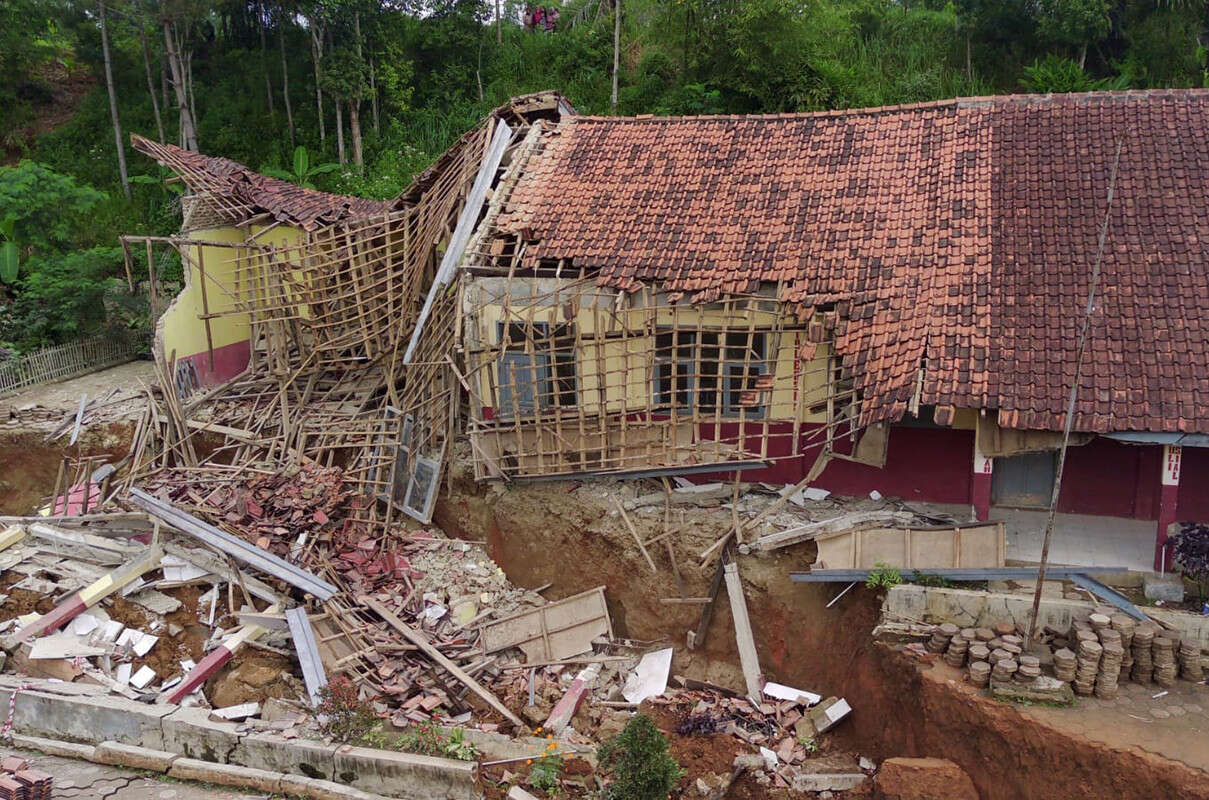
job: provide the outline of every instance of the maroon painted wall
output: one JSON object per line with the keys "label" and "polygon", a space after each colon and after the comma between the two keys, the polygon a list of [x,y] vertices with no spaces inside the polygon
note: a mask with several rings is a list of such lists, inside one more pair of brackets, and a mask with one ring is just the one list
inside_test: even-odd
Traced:
{"label": "maroon painted wall", "polygon": [[1197,448],[1183,447],[1181,455],[1181,477],[1178,496],[1176,517],[1178,521],[1191,521],[1209,523],[1209,448]]}
{"label": "maroon painted wall", "polygon": [[[853,496],[866,495],[875,489],[885,496],[900,496],[903,500],[963,504],[970,503],[972,472],[973,431],[942,428],[892,427],[889,438],[886,465],[882,469],[833,458],[814,485],[840,495]],[[810,431],[819,426],[803,425],[800,435],[801,447],[811,447],[803,456],[776,461],[770,468],[744,471],[742,480],[794,485],[804,477],[817,456],[819,446],[810,438]],[[791,452],[792,424],[773,425],[774,435],[769,438],[769,458],[783,457]],[[724,440],[735,441],[739,433],[738,423],[724,423],[719,431]],[[693,479],[701,482],[730,479],[729,473],[721,472],[702,475]],[[701,425],[701,439],[714,439],[714,425]],[[758,451],[758,439],[752,438],[746,445]]]}
{"label": "maroon painted wall", "polygon": [[1087,444],[1069,449],[1063,477],[1058,510],[1063,513],[1073,513],[1143,519],[1157,519],[1160,463],[1162,447],[1155,445],[1126,444],[1098,436]]}
{"label": "maroon painted wall", "polygon": [[973,474],[973,431],[947,428],[891,427],[885,467],[881,469],[840,459],[832,459],[815,485],[841,495],[866,495],[873,490],[908,501],[966,504],[970,503]]}

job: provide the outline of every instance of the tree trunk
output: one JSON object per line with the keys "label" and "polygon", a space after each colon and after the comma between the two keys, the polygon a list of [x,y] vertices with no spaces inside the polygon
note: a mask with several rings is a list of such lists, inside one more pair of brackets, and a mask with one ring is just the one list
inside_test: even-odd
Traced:
{"label": "tree trunk", "polygon": [[1079,66],[1081,70],[1084,69],[1087,52],[1087,45],[1085,42],[1080,49],[1079,62]]}
{"label": "tree trunk", "polygon": [[257,2],[257,18],[260,38],[262,67],[266,88],[267,106],[270,117],[275,116],[273,93],[267,60],[266,33],[265,34],[266,20],[263,4]]}
{"label": "tree trunk", "polygon": [[335,107],[335,116],[337,140],[338,163],[343,167],[346,163],[343,129],[342,106],[338,100],[334,103]]}
{"label": "tree trunk", "polygon": [[295,130],[289,93],[288,65],[284,41],[284,15],[278,26],[278,33],[282,72],[282,85],[283,101],[286,113],[291,146],[292,150],[295,146]]}
{"label": "tree trunk", "polygon": [[966,58],[967,78],[972,88],[973,81],[971,49],[971,38],[969,33],[967,31],[966,38]]}
{"label": "tree trunk", "polygon": [[611,105],[613,113],[616,113],[618,102],[618,85],[620,37],[621,19],[621,0],[614,0],[615,12],[613,67],[612,86]]}
{"label": "tree trunk", "polygon": [[198,147],[196,128],[186,90],[184,69],[180,59],[180,55],[175,45],[169,21],[165,15],[163,22],[166,54],[171,74],[171,81],[178,108],[180,140],[184,147],[196,151]]}
{"label": "tree trunk", "polygon": [[154,84],[150,63],[149,50],[145,29],[140,19],[138,26],[148,90],[152,104],[158,135],[158,140],[162,145],[166,140],[159,102]]}
{"label": "tree trunk", "polygon": [[497,34],[497,43],[502,44],[502,24],[501,5],[500,0],[495,0],[495,10]]}
{"label": "tree trunk", "polygon": [[354,163],[360,173],[363,166],[363,158],[362,139],[359,115],[359,110],[360,100],[356,99],[349,103],[350,130],[352,138],[353,154]]}
{"label": "tree trunk", "polygon": [[124,144],[113,77],[104,0],[99,1],[99,18],[105,77],[111,114],[111,119],[115,138],[119,175],[124,195],[129,200],[131,196],[125,156]]}
{"label": "tree trunk", "polygon": [[[363,162],[362,157],[362,143],[359,116],[359,112],[363,99],[360,92],[361,87],[358,86],[358,95],[349,103],[350,119],[350,131],[353,141],[354,161],[360,173]],[[354,27],[356,46],[356,50],[359,66],[364,63],[359,9],[354,6]]]}
{"label": "tree trunk", "polygon": [[321,82],[322,34],[317,31],[315,24],[312,20],[310,32],[312,57],[314,73],[316,102],[319,133],[321,144],[326,142],[326,130],[323,107]]}
{"label": "tree trunk", "polygon": [[371,99],[371,106],[374,132],[376,136],[380,136],[379,98],[376,83],[376,74],[372,58],[369,64],[369,72]]}
{"label": "tree trunk", "polygon": [[194,77],[192,69],[192,63],[193,53],[189,52],[185,56],[186,77],[188,98],[191,116],[194,121],[195,133],[195,139],[198,133],[196,129],[198,116],[197,112],[194,87]]}

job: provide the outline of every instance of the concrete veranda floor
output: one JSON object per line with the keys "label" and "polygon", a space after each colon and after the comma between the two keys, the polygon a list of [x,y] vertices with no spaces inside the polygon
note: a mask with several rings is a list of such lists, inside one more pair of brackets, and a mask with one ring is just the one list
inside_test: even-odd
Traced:
{"label": "concrete veranda floor", "polygon": [[56,800],[266,800],[271,796],[262,794],[245,794],[228,788],[184,782],[142,772],[12,748],[0,748],[0,756],[18,755],[27,759],[32,767],[54,776],[52,797]]}

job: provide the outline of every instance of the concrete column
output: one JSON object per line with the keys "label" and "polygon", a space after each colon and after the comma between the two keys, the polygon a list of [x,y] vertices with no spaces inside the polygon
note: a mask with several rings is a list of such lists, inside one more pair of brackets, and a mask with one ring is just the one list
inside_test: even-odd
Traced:
{"label": "concrete column", "polygon": [[1160,497],[1154,561],[1154,570],[1170,569],[1171,563],[1170,552],[1164,560],[1163,545],[1167,542],[1170,525],[1177,521],[1177,502],[1180,479],[1182,447],[1173,445],[1164,445],[1160,473]]}
{"label": "concrete column", "polygon": [[971,488],[971,501],[976,519],[985,522],[989,517],[993,463],[993,459],[983,455],[979,446],[976,435],[973,456],[973,472]]}

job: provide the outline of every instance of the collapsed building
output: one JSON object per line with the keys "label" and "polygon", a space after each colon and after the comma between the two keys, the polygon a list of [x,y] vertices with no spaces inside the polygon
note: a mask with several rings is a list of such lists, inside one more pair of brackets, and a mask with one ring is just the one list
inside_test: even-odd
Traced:
{"label": "collapsed building", "polygon": [[[582,116],[553,92],[514,99],[461,139],[394,201],[381,203],[324,194],[255,174],[237,164],[137,138],[134,145],[177,173],[190,189],[182,233],[165,241],[127,237],[127,251],[169,245],[184,257],[187,285],[157,324],[156,353],[190,408],[206,403],[215,411],[205,424],[241,456],[344,464],[355,478],[369,519],[388,520],[398,511],[428,521],[454,436],[466,434],[477,479],[519,481],[592,476],[734,475],[782,484],[804,481],[841,494],[880,493],[968,507],[979,520],[998,510],[1048,507],[1093,264],[1100,275],[1058,510],[1111,519],[1119,558],[1152,550],[1155,569],[1166,564],[1166,538],[1175,522],[1206,519],[1209,425],[1203,310],[1206,162],[1197,145],[1209,101],[1203,90],[1171,91],[961,99],[907,106],[790,115],[675,118]],[[191,459],[184,445],[158,450],[161,466]],[[158,436],[182,441],[165,421]]]}

